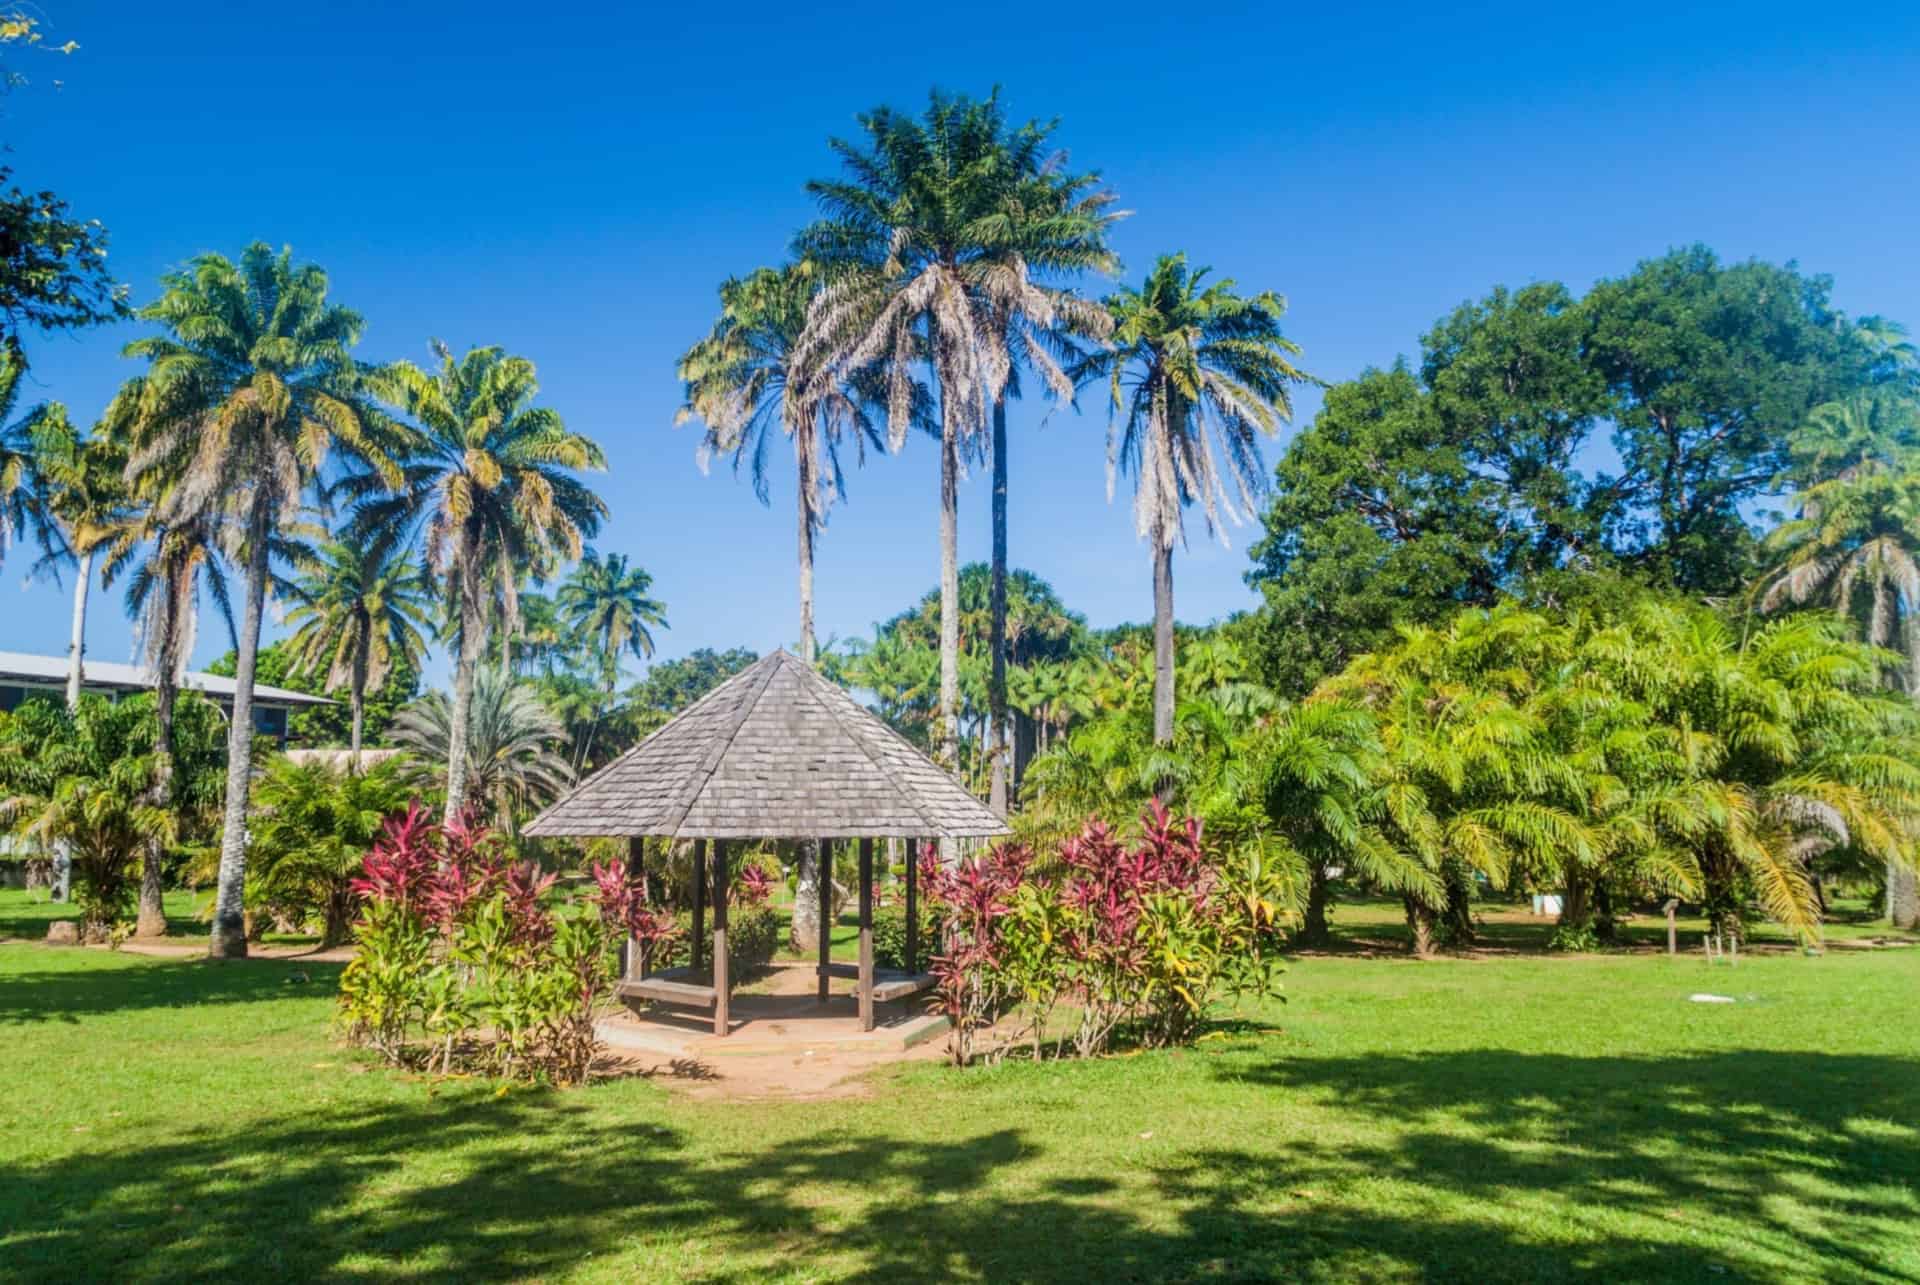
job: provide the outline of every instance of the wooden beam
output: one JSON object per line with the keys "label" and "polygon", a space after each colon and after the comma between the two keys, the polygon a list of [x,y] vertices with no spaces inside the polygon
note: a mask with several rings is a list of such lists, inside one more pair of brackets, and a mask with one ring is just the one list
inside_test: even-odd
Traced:
{"label": "wooden beam", "polygon": [[706,855],[707,840],[699,839],[694,841],[692,857],[692,937],[689,956],[691,967],[698,970],[703,963],[705,927],[705,901]]}
{"label": "wooden beam", "polygon": [[727,938],[728,883],[729,879],[726,845],[723,840],[715,839],[713,845],[713,986],[716,997],[714,1012],[714,1033],[720,1037],[729,1034],[729,960]]}
{"label": "wooden beam", "polygon": [[906,844],[905,883],[905,945],[903,965],[906,972],[912,974],[918,971],[917,872],[917,861],[913,843],[910,839]]}
{"label": "wooden beam", "polygon": [[[647,951],[637,939],[629,936],[625,947],[626,955],[622,971],[622,977],[644,979],[650,971],[650,962]],[[644,837],[632,835],[629,839],[628,856],[628,875],[630,880],[637,880],[644,890],[645,884],[645,860]]]}
{"label": "wooden beam", "polygon": [[818,844],[816,867],[817,929],[819,964],[817,999],[819,1003],[826,1004],[830,997],[831,938],[833,925],[832,908],[832,875],[833,849],[831,840],[821,839]]}
{"label": "wooden beam", "polygon": [[872,904],[874,843],[870,837],[859,840],[859,979],[858,986],[860,1023],[862,1031],[872,1031],[875,1025],[874,1004],[874,969]]}

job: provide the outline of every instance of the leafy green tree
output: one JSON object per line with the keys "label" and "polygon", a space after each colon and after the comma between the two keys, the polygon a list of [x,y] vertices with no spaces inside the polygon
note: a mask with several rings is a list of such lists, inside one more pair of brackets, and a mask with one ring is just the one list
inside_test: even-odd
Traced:
{"label": "leafy green tree", "polygon": [[254,896],[261,903],[300,914],[317,914],[322,922],[321,949],[345,942],[357,908],[351,881],[361,873],[363,861],[387,819],[404,811],[418,791],[418,770],[403,758],[390,758],[363,770],[341,771],[323,762],[296,763],[283,756],[272,756],[254,785],[255,831]]}
{"label": "leafy green tree", "polygon": [[[554,797],[572,783],[575,772],[555,747],[565,736],[565,729],[529,684],[502,678],[490,669],[476,674],[464,747],[464,773],[471,786],[468,802],[481,805],[489,822],[512,831],[523,812]],[[394,725],[391,739],[431,762],[447,762],[454,746],[454,721],[445,692],[433,691],[401,712]]]}
{"label": "leafy green tree", "polygon": [[1106,379],[1115,418],[1109,430],[1110,492],[1114,465],[1136,478],[1135,516],[1138,533],[1149,540],[1153,556],[1155,664],[1154,740],[1170,742],[1175,708],[1172,556],[1175,543],[1184,538],[1184,511],[1189,503],[1200,503],[1210,536],[1227,520],[1240,521],[1234,498],[1251,514],[1255,492],[1266,484],[1257,440],[1291,416],[1291,385],[1309,380],[1291,361],[1299,350],[1279,328],[1286,301],[1270,291],[1246,298],[1236,294],[1231,279],[1206,285],[1207,269],[1189,270],[1184,254],[1161,257],[1138,290],[1125,287],[1105,301],[1115,320],[1111,350],[1094,354],[1075,368],[1076,380]]}
{"label": "leafy green tree", "polygon": [[[417,663],[395,653],[385,678],[377,687],[370,686],[363,700],[363,747],[391,747],[391,728],[400,711],[419,697],[422,674]],[[291,711],[288,720],[289,739],[303,746],[351,748],[352,710],[346,701]],[[326,695],[327,675],[304,668],[291,639],[283,639],[260,650],[256,672],[259,683],[317,696]],[[231,676],[235,663],[235,653],[228,651],[206,665],[206,672]]]}
{"label": "leafy green tree", "polygon": [[1508,576],[1495,488],[1480,475],[1468,444],[1450,435],[1433,399],[1403,363],[1332,387],[1312,424],[1292,441],[1277,466],[1273,500],[1263,515],[1264,536],[1252,547],[1253,568],[1247,579],[1261,590],[1266,608],[1255,636],[1260,672],[1281,692],[1300,696],[1360,654],[1393,643],[1396,624],[1441,624],[1465,605],[1492,605]]}
{"label": "leafy green tree", "polygon": [[178,705],[173,787],[169,807],[156,804],[155,720],[150,696],[115,701],[89,693],[71,710],[49,700],[30,700],[0,719],[0,821],[13,833],[35,842],[65,844],[71,855],[85,940],[103,940],[131,909],[138,866],[172,856],[211,829],[224,773],[220,712],[211,703],[192,695]]}
{"label": "leafy green tree", "polygon": [[732,648],[719,652],[706,648],[698,648],[681,658],[652,665],[642,680],[629,689],[628,700],[659,722],[664,722],[758,660],[757,655],[747,648]]}
{"label": "leafy green tree", "polygon": [[24,367],[23,333],[28,330],[57,331],[93,326],[123,319],[129,314],[126,288],[116,283],[107,267],[107,233],[98,221],[75,218],[66,203],[50,191],[29,192],[12,183],[12,169],[0,166],[0,344],[5,360]]}
{"label": "leafy green tree", "polygon": [[702,468],[713,455],[732,455],[736,473],[746,465],[761,503],[769,503],[767,468],[776,430],[789,438],[796,463],[801,658],[811,664],[814,658],[813,584],[816,541],[832,506],[846,491],[839,450],[843,442],[853,445],[862,464],[868,444],[884,450],[884,438],[867,410],[868,399],[851,391],[851,386],[801,365],[802,354],[818,364],[825,354],[803,346],[809,310],[825,279],[817,264],[804,260],[775,269],[764,268],[720,286],[721,314],[709,333],[682,356],[678,373],[685,386],[685,402],[675,419],[678,424],[697,417],[705,426],[700,452]]}
{"label": "leafy green tree", "polygon": [[617,685],[622,651],[642,660],[652,657],[655,642],[649,626],[668,627],[664,604],[650,595],[652,576],[642,568],[629,566],[626,555],[608,554],[603,558],[589,547],[556,593],[556,606],[575,634],[592,645],[609,698]]}
{"label": "leafy green tree", "polygon": [[366,699],[369,688],[379,689],[397,662],[417,672],[426,650],[428,580],[411,547],[388,544],[355,545],[332,540],[321,547],[312,565],[296,583],[296,604],[286,619],[296,629],[286,645],[296,656],[296,672],[324,676],[323,690],[330,692],[347,687],[350,705],[352,761],[357,771],[363,739]]}
{"label": "leafy green tree", "polygon": [[1719,595],[1737,594],[1754,569],[1756,539],[1740,509],[1767,490],[1786,467],[1788,438],[1814,408],[1843,397],[1866,380],[1875,359],[1869,345],[1831,309],[1828,279],[1757,261],[1726,265],[1701,245],[1641,263],[1631,275],[1598,283],[1583,300],[1588,361],[1605,382],[1620,473],[1596,477],[1586,507],[1603,518],[1610,546],[1650,583]]}
{"label": "leafy green tree", "polygon": [[443,576],[458,629],[448,746],[447,809],[457,815],[466,804],[471,756],[466,745],[479,661],[486,649],[491,598],[498,593],[508,634],[517,626],[518,579],[522,573],[547,574],[559,561],[577,558],[607,511],[603,501],[576,478],[576,471],[605,468],[605,456],[594,442],[567,429],[555,410],[533,404],[538,391],[533,363],[496,347],[475,348],[459,359],[437,339],[431,347],[439,367],[431,372],[402,361],[384,371],[381,392],[419,426],[400,485],[389,494],[383,479],[368,474],[346,481],[340,491],[361,501],[348,528],[348,539],[399,539],[423,525],[428,564]]}
{"label": "leafy green tree", "polygon": [[303,498],[339,449],[390,486],[400,480],[379,415],[364,397],[364,373],[350,354],[364,327],[358,314],[330,302],[325,271],[256,242],[235,263],[218,254],[199,255],[186,269],[164,276],[162,296],[137,314],[163,332],[128,344],[125,353],[148,361],[147,371],[126,384],[107,412],[108,428],[131,441],[129,484],[154,498],[156,520],[170,524],[216,510],[230,520],[244,579],[219,884],[209,953],[224,957],[244,956],[245,821],[252,762],[252,699],[261,622],[275,542],[296,519]]}

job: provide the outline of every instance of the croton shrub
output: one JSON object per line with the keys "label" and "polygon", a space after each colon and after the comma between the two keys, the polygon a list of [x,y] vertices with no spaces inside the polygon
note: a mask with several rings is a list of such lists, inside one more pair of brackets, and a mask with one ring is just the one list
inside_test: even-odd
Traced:
{"label": "croton shrub", "polygon": [[598,1048],[593,1023],[611,1000],[621,944],[629,935],[660,951],[676,933],[671,916],[649,905],[642,884],[612,862],[591,867],[593,887],[584,900],[564,906],[548,895],[555,877],[507,859],[503,838],[469,818],[440,822],[417,803],[386,823],[353,886],[363,905],[355,931],[361,948],[342,976],[339,1019],[350,1037],[377,1050],[392,1065],[434,1065],[445,1072],[458,1063],[498,1075],[576,1083],[584,1078]]}
{"label": "croton shrub", "polygon": [[1223,999],[1270,994],[1276,987],[1283,887],[1256,849],[1221,856],[1208,852],[1198,818],[1175,819],[1156,802],[1143,814],[1139,836],[1129,842],[1095,818],[1043,863],[1024,845],[1004,844],[952,864],[943,864],[930,846],[921,855],[921,870],[940,943],[933,961],[938,999],[952,1023],[950,1054],[959,1064],[973,1059],[977,1032],[1002,1017],[1017,1016],[1014,1028],[1039,1059],[1052,1047],[1090,1058],[1122,1040],[1150,1047],[1191,1040]]}

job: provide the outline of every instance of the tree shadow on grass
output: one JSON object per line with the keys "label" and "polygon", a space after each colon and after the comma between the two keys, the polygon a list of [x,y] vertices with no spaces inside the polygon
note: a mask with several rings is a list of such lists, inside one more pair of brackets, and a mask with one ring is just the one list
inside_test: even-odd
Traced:
{"label": "tree shadow on grass", "polygon": [[[1674,1056],[1578,1056],[1490,1050],[1221,1064],[1221,1075],[1332,1105],[1394,1126],[1393,1141],[1333,1150],[1305,1140],[1287,1144],[1285,1169],[1306,1188],[1357,1177],[1468,1196],[1491,1209],[1541,1193],[1566,1208],[1663,1220],[1681,1231],[1731,1236],[1712,1256],[1689,1263],[1685,1248],[1581,1246],[1569,1261],[1631,1278],[1734,1272],[1777,1276],[1783,1259],[1791,1276],[1830,1280],[1920,1282],[1920,1058],[1749,1049]],[[1219,1152],[1196,1155],[1189,1178],[1218,1184],[1240,1158]],[[1217,1192],[1214,1207],[1245,1203],[1245,1185]]]}
{"label": "tree shadow on grass", "polygon": [[[0,1166],[0,1260],[14,1279],[521,1278],[611,1271],[607,1257],[644,1251],[681,1279],[752,1280],[783,1274],[874,1281],[966,1278],[1139,1281],[1200,1279],[1717,1280],[1787,1276],[1864,1282],[1913,1280],[1891,1258],[1910,1249],[1920,1157],[1913,1131],[1885,1124],[1914,1119],[1915,1061],[1758,1052],[1672,1059],[1550,1057],[1495,1052],[1215,1065],[1227,1076],[1305,1098],[1326,1098],[1399,1127],[1355,1145],[1298,1136],[1146,1153],[1132,1171],[1059,1153],[1013,1126],[931,1139],[899,1123],[845,1126],[758,1144],[634,1116],[652,1106],[595,1091],[562,1094],[451,1086],[435,1100],[317,1108],[95,1155]],[[1533,1222],[1496,1218],[1508,1205],[1545,1196],[1552,1207]],[[1660,1219],[1622,1231],[1619,1213]],[[1802,1201],[1812,1216],[1785,1215],[1781,1201]]]}
{"label": "tree shadow on grass", "polygon": [[0,972],[0,1026],[41,1022],[76,1023],[92,1015],[156,1008],[190,1008],[208,1004],[272,1001],[302,995],[333,994],[343,965],[277,960],[250,960],[215,963],[202,960],[160,960],[131,967],[85,966],[15,971]]}

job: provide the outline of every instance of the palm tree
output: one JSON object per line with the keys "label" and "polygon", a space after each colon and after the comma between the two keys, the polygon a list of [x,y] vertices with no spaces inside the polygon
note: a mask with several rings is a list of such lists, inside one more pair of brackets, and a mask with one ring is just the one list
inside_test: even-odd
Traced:
{"label": "palm tree", "polygon": [[[1766,546],[1780,557],[1775,569],[1756,584],[1757,604],[1762,611],[1819,601],[1864,625],[1867,642],[1906,653],[1905,690],[1920,701],[1920,407],[1901,387],[1874,389],[1818,408],[1792,442],[1798,472],[1813,482],[1798,497],[1799,516],[1770,533]],[[1887,912],[1895,927],[1920,927],[1920,880],[1898,863],[1887,864]],[[1909,381],[1916,366],[1899,327],[1885,323],[1868,334]]]}
{"label": "palm tree", "polygon": [[798,363],[810,306],[820,289],[824,276],[815,264],[804,260],[776,269],[764,268],[720,286],[721,314],[710,332],[687,351],[678,365],[686,396],[675,423],[698,417],[706,426],[699,454],[702,469],[713,455],[732,455],[736,473],[746,464],[760,502],[769,503],[767,468],[776,429],[790,439],[796,462],[801,658],[811,664],[814,658],[813,589],[815,542],[832,505],[846,490],[838,451],[843,440],[851,441],[864,464],[866,445],[883,446],[880,430],[867,413],[866,400],[838,381],[814,378]]}
{"label": "palm tree", "polygon": [[351,765],[359,771],[366,691],[381,684],[396,661],[417,668],[428,646],[422,630],[430,627],[425,605],[431,588],[411,546],[388,543],[359,545],[330,541],[322,546],[312,568],[295,584],[296,605],[286,620],[297,627],[289,642],[300,672],[325,674],[325,690],[348,689],[351,711]]}
{"label": "palm tree", "polygon": [[285,756],[274,756],[255,785],[257,844],[255,872],[259,890],[270,902],[319,910],[322,921],[321,948],[336,946],[347,939],[356,900],[352,885],[387,819],[404,811],[417,792],[418,767],[403,756],[388,759],[363,772],[356,769],[342,772],[324,762],[298,764]]}
{"label": "palm tree", "polygon": [[[640,660],[654,653],[654,641],[648,625],[667,627],[664,604],[648,596],[652,575],[637,567],[629,570],[625,555],[609,555],[603,559],[590,547],[556,594],[556,605],[577,639],[597,651],[603,686],[600,698],[601,715],[612,707],[619,679],[620,653],[625,650]],[[583,764],[593,735],[591,726],[581,746],[577,766]]]}
{"label": "palm tree", "polygon": [[127,459],[124,445],[101,430],[83,438],[63,420],[56,426],[50,422],[39,438],[39,467],[46,484],[45,505],[59,525],[60,545],[47,551],[38,565],[57,574],[62,563],[73,563],[75,580],[66,699],[70,709],[77,705],[84,679],[84,640],[87,609],[95,557],[124,519],[128,499],[124,478]]}
{"label": "palm tree", "polygon": [[831,279],[813,306],[798,361],[821,386],[876,367],[886,399],[890,446],[898,451],[914,418],[915,373],[924,361],[937,387],[940,407],[940,506],[941,582],[939,752],[949,766],[957,764],[959,739],[958,494],[964,452],[976,446],[991,405],[1006,386],[1011,362],[1003,336],[1015,313],[1050,323],[1053,299],[1030,281],[1008,205],[1035,166],[1031,160],[1050,128],[1033,122],[1010,134],[996,96],[980,101],[936,94],[919,120],[882,108],[859,117],[865,144],[832,139],[847,176],[807,184],[827,216],[796,238],[799,252],[825,265]]}
{"label": "palm tree", "polygon": [[1010,169],[1019,181],[1002,214],[1019,270],[1027,274],[1026,289],[995,289],[989,295],[992,344],[1005,347],[1010,375],[993,397],[991,439],[991,579],[988,640],[990,664],[987,699],[990,723],[990,805],[1004,816],[1013,801],[1012,747],[1008,714],[1008,482],[1007,399],[1019,394],[1018,372],[1024,367],[1037,371],[1057,400],[1071,402],[1075,386],[1064,368],[1086,359],[1079,340],[1104,340],[1112,328],[1112,316],[1104,307],[1041,281],[1071,279],[1088,271],[1111,272],[1119,263],[1106,244],[1106,233],[1119,216],[1110,210],[1114,196],[1100,187],[1097,174],[1063,174],[1064,154],[1041,155],[1048,130],[1023,132],[1012,140]]}
{"label": "palm tree", "polygon": [[479,661],[486,650],[490,597],[498,593],[508,635],[517,625],[518,578],[522,572],[543,573],[563,560],[576,558],[606,512],[604,503],[573,476],[573,471],[606,467],[600,447],[566,428],[556,411],[533,404],[539,388],[533,363],[496,347],[475,348],[459,359],[437,339],[431,346],[439,368],[432,373],[402,361],[381,374],[382,391],[419,425],[419,436],[397,491],[384,495],[378,479],[349,478],[341,493],[365,497],[349,526],[350,538],[409,539],[416,526],[424,526],[427,562],[443,579],[458,630],[453,703],[449,719],[447,815],[458,815],[469,796],[468,727]]}
{"label": "palm tree", "polygon": [[[466,760],[463,773],[471,799],[486,799],[494,823],[511,829],[518,810],[556,796],[572,782],[575,774],[564,756],[553,748],[566,734],[559,720],[540,700],[531,687],[486,669],[475,673],[463,743]],[[447,761],[453,751],[456,722],[445,693],[434,691],[405,708],[395,720],[391,735],[395,743],[413,749],[429,761]]]}
{"label": "palm tree", "polygon": [[1241,521],[1230,490],[1250,512],[1265,481],[1258,440],[1291,417],[1290,385],[1311,381],[1290,359],[1300,350],[1280,332],[1285,299],[1268,291],[1246,299],[1234,293],[1231,279],[1205,285],[1208,269],[1189,271],[1184,255],[1162,256],[1139,289],[1124,288],[1105,301],[1115,320],[1111,351],[1098,352],[1075,368],[1076,380],[1106,377],[1116,418],[1109,429],[1109,495],[1116,467],[1136,479],[1135,517],[1138,534],[1148,538],[1153,550],[1155,676],[1154,737],[1163,744],[1172,738],[1175,700],[1172,555],[1175,542],[1184,538],[1184,508],[1199,501],[1210,535],[1221,530],[1221,519]]}
{"label": "palm tree", "polygon": [[[125,608],[136,624],[154,691],[156,718],[154,807],[173,810],[174,718],[180,683],[195,640],[199,593],[204,587],[226,624],[229,638],[238,646],[226,576],[219,556],[219,513],[205,510],[167,526],[154,520],[151,508],[131,511],[106,546],[102,569],[103,589],[126,574]],[[163,845],[152,843],[143,868],[136,933],[142,937],[165,934]]]}
{"label": "palm tree", "polygon": [[64,407],[55,402],[36,405],[15,419],[25,366],[9,352],[0,351],[0,562],[13,541],[30,533],[44,550],[61,548],[58,525],[46,502],[47,480],[41,471],[42,445],[49,435],[70,432]]}
{"label": "palm tree", "polygon": [[137,313],[165,333],[131,342],[123,352],[149,361],[148,371],[125,386],[108,410],[108,424],[130,440],[129,484],[155,497],[155,519],[169,525],[211,510],[227,516],[244,582],[218,885],[210,952],[222,958],[246,955],[243,899],[253,732],[252,697],[261,623],[275,538],[295,520],[303,494],[316,484],[337,448],[391,486],[400,482],[380,415],[363,399],[364,375],[350,354],[364,327],[360,315],[328,301],[326,272],[258,242],[246,248],[237,264],[218,254],[199,255],[187,269],[164,276],[162,297]]}

